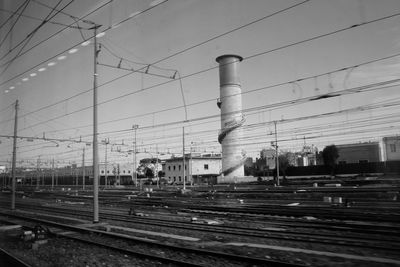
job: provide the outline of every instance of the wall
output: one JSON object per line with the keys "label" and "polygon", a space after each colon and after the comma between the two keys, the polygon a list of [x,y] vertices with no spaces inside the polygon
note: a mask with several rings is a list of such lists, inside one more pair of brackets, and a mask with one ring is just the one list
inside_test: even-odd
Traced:
{"label": "wall", "polygon": [[385,156],[385,160],[388,161],[400,160],[400,137],[384,137],[383,140],[383,149]]}
{"label": "wall", "polygon": [[337,145],[339,156],[337,162],[339,163],[343,162],[348,163],[358,163],[361,161],[373,162],[377,162],[382,161],[379,144],[378,142],[373,142],[369,143],[352,144],[344,145]]}
{"label": "wall", "polygon": [[[185,178],[187,182],[193,182],[192,176],[206,175],[204,176],[216,175],[220,173],[222,165],[221,158],[212,158],[206,157],[202,158],[198,157],[193,157],[191,160],[189,156],[185,159],[186,173]],[[165,178],[172,182],[183,182],[183,163],[182,158],[177,158],[173,159],[165,161]],[[204,166],[206,164],[208,165],[208,169],[205,169]]]}

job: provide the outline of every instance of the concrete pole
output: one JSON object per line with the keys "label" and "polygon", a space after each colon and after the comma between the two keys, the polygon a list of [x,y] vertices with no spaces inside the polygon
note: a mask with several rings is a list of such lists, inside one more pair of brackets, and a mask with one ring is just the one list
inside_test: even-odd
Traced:
{"label": "concrete pole", "polygon": [[191,142],[190,150],[190,154],[189,169],[189,177],[191,185],[192,187],[193,185],[193,178],[192,169],[193,161],[192,152],[192,148],[193,142]]}
{"label": "concrete pole", "polygon": [[85,148],[83,148],[82,161],[82,189],[85,190],[85,178],[86,174],[85,171]]}
{"label": "concrete pole", "polygon": [[36,189],[39,189],[40,183],[39,184],[40,180],[40,155],[37,160],[37,174],[36,185]]}
{"label": "concrete pole", "polygon": [[56,165],[56,170],[55,179],[55,183],[57,187],[58,185],[58,172],[57,168],[58,170],[58,165]]}
{"label": "concrete pole", "polygon": [[95,24],[94,29],[94,65],[93,88],[93,223],[99,223],[99,204],[98,200],[99,188],[99,176],[98,155],[98,114],[97,110],[98,108],[97,104],[98,100],[97,89],[97,56],[100,51],[97,47],[97,28],[100,26]]}
{"label": "concrete pole", "polygon": [[107,155],[109,140],[107,139],[104,140],[105,144],[105,180],[104,182],[105,188],[107,187],[108,173],[107,166],[108,168]]}
{"label": "concrete pole", "polygon": [[185,160],[185,127],[182,128],[183,132],[183,149],[182,147],[183,151],[182,157],[183,161],[183,191],[187,190],[186,189],[186,181],[185,177],[186,173],[185,168],[186,167]]}
{"label": "concrete pole", "polygon": [[160,184],[159,182],[158,167],[158,147],[156,144],[156,157],[155,172],[155,176],[157,180],[157,187],[158,189]]}
{"label": "concrete pole", "polygon": [[18,119],[18,100],[16,100],[15,107],[15,116],[14,129],[13,148],[12,168],[12,195],[11,206],[11,210],[15,210],[15,202],[16,182],[16,159],[17,139],[17,133],[18,125],[17,127]]}
{"label": "concrete pole", "polygon": [[281,185],[280,184],[279,177],[279,160],[278,147],[277,130],[277,123],[278,122],[274,121],[275,131],[275,140],[276,156],[276,162],[277,178],[277,186]]}
{"label": "concrete pole", "polygon": [[51,173],[52,177],[51,175],[51,182],[52,180],[51,185],[51,190],[55,189],[54,188],[54,157],[52,160],[52,175]]}
{"label": "concrete pole", "polygon": [[137,169],[136,163],[136,159],[137,145],[136,141],[137,135],[137,130],[139,126],[136,123],[134,126],[133,124],[134,134],[134,141],[133,158],[133,171],[132,175],[134,175],[134,179],[135,187],[139,186],[138,185],[137,180],[137,172],[136,167]]}

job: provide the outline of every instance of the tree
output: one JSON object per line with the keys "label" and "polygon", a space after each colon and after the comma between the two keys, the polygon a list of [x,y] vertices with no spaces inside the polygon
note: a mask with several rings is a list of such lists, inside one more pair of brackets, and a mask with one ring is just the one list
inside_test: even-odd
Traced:
{"label": "tree", "polygon": [[152,168],[147,167],[145,170],[145,176],[148,178],[153,178],[154,176],[154,170],[153,172]]}
{"label": "tree", "polygon": [[324,164],[331,175],[332,176],[334,176],[334,170],[336,162],[337,158],[338,160],[339,155],[337,147],[334,145],[329,145],[324,148],[322,152],[322,156]]}
{"label": "tree", "polygon": [[278,160],[279,158],[279,168],[281,173],[283,177],[283,179],[286,179],[286,169],[287,171],[288,167],[292,165],[291,163],[293,160],[292,158],[294,157],[293,153],[288,152],[280,155],[279,154]]}

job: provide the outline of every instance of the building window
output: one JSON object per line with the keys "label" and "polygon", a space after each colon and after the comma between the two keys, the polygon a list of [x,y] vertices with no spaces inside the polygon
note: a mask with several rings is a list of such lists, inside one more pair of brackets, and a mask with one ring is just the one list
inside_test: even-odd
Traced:
{"label": "building window", "polygon": [[128,171],[129,175],[131,172],[129,169]]}
{"label": "building window", "polygon": [[123,173],[125,173],[125,170],[123,170]]}
{"label": "building window", "polygon": [[395,153],[396,151],[396,145],[394,144],[390,144],[390,152]]}
{"label": "building window", "polygon": [[178,166],[180,172],[181,169],[181,165]]}
{"label": "building window", "polygon": [[187,165],[185,165],[185,170],[187,170]]}
{"label": "building window", "polygon": [[107,173],[109,174],[110,172],[108,169]]}
{"label": "building window", "polygon": [[171,171],[171,166],[168,166],[168,170]]}
{"label": "building window", "polygon": [[104,171],[104,170],[102,170],[101,172],[103,175]]}
{"label": "building window", "polygon": [[208,164],[204,164],[204,169],[206,170],[210,169],[209,168]]}
{"label": "building window", "polygon": [[176,181],[176,177],[173,177],[174,181],[175,183]]}
{"label": "building window", "polygon": [[181,180],[181,176],[179,176],[179,182],[181,182],[182,178]]}
{"label": "building window", "polygon": [[174,172],[176,170],[176,166],[174,164],[173,168]]}

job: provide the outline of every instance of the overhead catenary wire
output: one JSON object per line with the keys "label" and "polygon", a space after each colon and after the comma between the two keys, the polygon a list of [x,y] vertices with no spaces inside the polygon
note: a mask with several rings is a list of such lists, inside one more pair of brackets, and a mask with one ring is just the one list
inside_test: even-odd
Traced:
{"label": "overhead catenary wire", "polygon": [[[279,102],[275,104],[272,104],[255,107],[242,110],[241,112],[248,112],[257,109],[264,109],[278,107],[282,107],[294,104],[305,103],[309,101],[317,100],[315,95],[314,96],[306,97],[296,100],[290,100],[283,102]],[[370,89],[371,87],[389,85],[400,82],[400,79],[393,79],[384,82],[380,82],[372,84],[365,86],[360,86],[335,92],[334,97],[338,96],[342,94],[348,94],[361,92],[361,91]],[[42,122],[37,123],[28,127],[38,126],[38,125],[59,119],[68,115],[75,114],[82,111],[90,109],[93,106],[89,106],[55,117]],[[165,125],[175,124],[179,124],[184,122],[188,122],[201,120],[218,117],[220,115],[218,114],[214,115],[210,115],[208,116],[189,119],[186,119],[182,121],[171,122],[159,125],[158,127]],[[110,101],[104,101],[97,104],[100,105]],[[282,84],[287,84],[293,82],[286,82]],[[26,129],[25,127],[20,130]],[[379,89],[385,89],[385,87]],[[325,95],[324,93],[320,95]]]}
{"label": "overhead catenary wire", "polygon": [[[23,14],[21,12],[13,11],[2,8],[0,8],[0,11],[12,14],[11,18],[14,15],[21,15],[21,17],[22,17],[37,21],[43,21],[43,19],[29,15]],[[57,25],[61,26],[65,26],[69,28],[76,29],[86,30],[90,28],[89,27],[85,27],[69,25],[67,24],[54,21],[48,21],[49,24]],[[1,30],[1,26],[0,24],[0,28]],[[2,26],[4,24],[3,22]]]}
{"label": "overhead catenary wire", "polygon": [[[79,42],[71,47],[55,55],[50,57],[36,65],[23,72],[16,75],[9,79],[4,82],[0,83],[0,87],[1,86],[21,76],[48,61],[55,58],[64,53],[68,51],[79,44]],[[162,2],[158,3],[155,5],[141,11],[136,14],[136,15],[123,20],[116,24],[118,24],[119,25],[142,14],[147,12],[168,1],[170,0],[165,0]],[[92,22],[84,19],[87,17],[96,12],[102,8],[113,2],[113,0],[110,0],[99,7],[98,7],[82,17],[76,20],[79,22],[80,21],[87,23],[94,23]],[[61,32],[67,29],[72,25],[76,23],[77,22],[73,22],[59,31],[53,34],[49,37],[35,45],[23,53],[22,53],[18,56],[20,56],[28,52],[32,49],[36,47],[46,41],[56,36]],[[112,28],[108,28],[103,31],[104,33]],[[0,59],[1,60],[9,54],[7,54],[1,58]],[[13,51],[17,46],[21,45],[19,44],[12,49]],[[90,40],[94,37],[91,37],[86,40]],[[8,62],[4,63],[8,65]]]}
{"label": "overhead catenary wire", "polygon": [[[301,121],[302,120],[306,120],[318,118],[323,118],[323,117],[347,113],[350,112],[357,112],[369,110],[378,108],[383,107],[398,106],[400,103],[398,100],[395,101],[387,103],[386,101],[374,104],[375,105],[366,105],[350,108],[346,110],[342,110],[333,112],[328,112],[320,114],[298,117],[289,119],[281,120],[280,123],[295,122]],[[120,131],[113,131],[111,132],[107,132],[106,134],[114,133],[117,132],[122,132]],[[273,122],[266,122],[261,125],[265,125]],[[126,132],[131,130],[129,129],[125,130],[121,130]],[[145,127],[144,126],[141,130],[145,129]],[[153,126],[149,128],[153,128],[155,126]],[[82,137],[85,138],[85,136]]]}
{"label": "overhead catenary wire", "polygon": [[[27,36],[22,42],[24,43],[20,49],[17,53],[16,57],[15,55],[10,61],[9,60],[5,67],[0,73],[0,78],[5,72],[11,65],[21,53],[25,47],[29,44],[30,40],[31,40],[38,30],[46,24],[48,20],[50,20],[56,16],[60,11],[57,11],[53,16],[52,14],[55,9],[63,0],[59,0],[59,1],[55,7],[45,18],[40,25],[39,25],[30,33]],[[74,0],[70,0],[70,2],[65,5],[62,9],[64,9],[70,5]]]}
{"label": "overhead catenary wire", "polygon": [[[296,45],[311,41],[351,29],[362,26],[372,23],[395,17],[400,15],[400,12],[394,14],[369,21],[359,24],[350,26],[337,30],[309,38],[272,49],[244,57],[243,61],[249,59],[259,56],[264,55],[280,50]],[[151,89],[160,86],[161,86],[174,81],[167,81],[165,82],[136,91],[113,98],[109,99],[107,102],[99,103],[99,105],[123,98],[130,95],[135,94],[142,91]],[[72,99],[76,97],[80,96],[91,91],[90,89],[84,91],[62,100],[58,101],[57,102],[40,108],[35,110],[31,111],[31,113],[37,112],[51,107]],[[142,68],[135,71],[118,77],[101,84],[97,86],[100,87],[107,85],[120,79],[146,68]],[[400,55],[398,52],[397,54],[382,58],[372,60],[352,66],[353,67],[359,66],[383,60]],[[218,66],[209,68],[180,77],[183,79],[190,77],[218,68]],[[290,82],[291,83],[301,81],[308,78],[313,78],[318,77],[324,75],[331,74],[334,72],[328,72],[319,75],[315,75],[305,78],[297,79]],[[159,63],[164,60],[159,60],[151,64],[151,65]],[[343,70],[347,69],[351,67],[349,67],[340,69]],[[28,114],[24,114],[20,117],[26,116]],[[34,67],[36,67],[41,64],[39,64]],[[286,84],[287,82],[283,83]]]}
{"label": "overhead catenary wire", "polygon": [[[39,42],[31,47],[20,54],[17,58],[27,53],[38,46],[52,38],[57,36],[60,33],[65,30],[70,28],[71,26],[75,24],[75,22],[74,22],[70,24],[69,24],[65,27]],[[87,14],[78,19],[78,21],[82,21],[89,16],[111,3],[114,0],[108,0],[110,1],[106,2],[98,7]],[[13,78],[7,81],[8,82],[11,80],[16,78],[26,73],[40,65],[49,60],[56,57],[65,52],[71,49],[72,47],[46,60],[24,72],[19,74]],[[2,60],[6,57],[20,45],[22,44],[20,43],[19,43],[9,50],[8,53],[1,57],[0,60]],[[5,62],[1,66],[8,64],[9,61]],[[0,86],[4,85],[6,83],[1,83]]]}
{"label": "overhead catenary wire", "polygon": [[[310,1],[311,0],[307,0],[300,3],[295,4],[287,8],[285,8],[252,21],[246,24],[232,29],[228,31],[208,39],[207,40],[189,47],[168,56],[160,59],[154,62],[149,65],[155,65],[170,58],[186,52],[190,50],[200,46],[231,33],[249,26],[289,10]],[[0,87],[1,86],[39,66],[45,62],[54,58],[71,49],[71,47],[56,55],[45,60],[24,72],[14,76],[4,82],[0,83]],[[112,26],[115,27],[148,11],[168,1],[169,0],[165,0],[149,8],[137,13],[133,16],[119,22]],[[89,91],[89,90],[86,91],[73,96],[77,97],[80,95]],[[131,74],[127,74],[119,77],[118,79],[120,79],[127,76]],[[110,27],[104,31],[107,31],[113,27]],[[141,71],[146,68],[142,68]],[[101,85],[98,86],[101,87]]]}
{"label": "overhead catenary wire", "polygon": [[[18,7],[16,12],[18,12],[22,7],[22,10],[18,15],[17,19],[15,20],[13,24],[4,36],[3,40],[0,43],[0,49],[1,47],[7,39],[9,35],[10,35],[18,21],[19,21],[22,14],[25,10],[26,8],[29,4],[30,0],[27,0],[24,2]],[[14,15],[13,13],[0,27],[0,30]]]}

